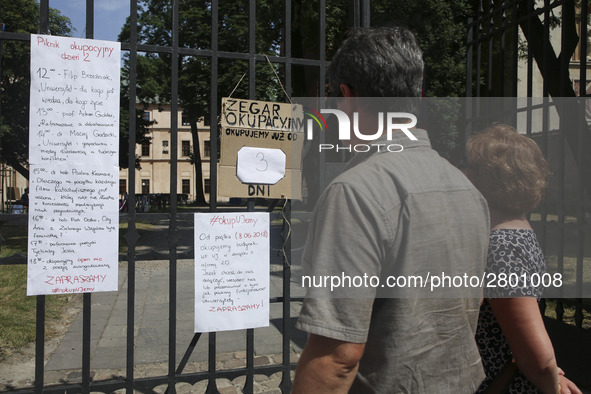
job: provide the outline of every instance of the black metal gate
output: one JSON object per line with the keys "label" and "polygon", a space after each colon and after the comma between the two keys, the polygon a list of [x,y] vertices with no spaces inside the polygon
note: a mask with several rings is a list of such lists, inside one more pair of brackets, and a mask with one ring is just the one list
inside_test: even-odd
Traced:
{"label": "black metal gate", "polygon": [[[582,121],[558,109],[560,132],[547,122],[550,101],[555,98],[565,97],[577,100],[586,108],[585,99],[591,92],[588,86],[589,55],[589,2],[571,0],[553,1],[549,0],[539,1],[533,0],[475,1],[475,17],[468,21],[467,54],[467,96],[472,97],[526,97],[528,107],[534,102],[544,103],[543,120],[533,118],[532,111],[528,111],[524,127],[519,131],[527,134],[539,144],[550,164],[552,175],[549,192],[538,213],[530,218],[543,246],[548,261],[558,266],[558,272],[565,273],[569,269],[576,282],[577,294],[582,297],[591,262],[591,154],[591,132],[588,114]],[[580,361],[585,358],[571,355],[580,354],[582,338],[588,338],[590,302],[588,298],[543,300],[541,306],[546,316],[551,316],[555,322],[548,320],[550,328],[557,326],[554,322],[567,323],[579,329],[566,334],[575,342],[569,354]],[[535,120],[542,124],[541,130],[533,127]],[[584,368],[579,368],[584,381]],[[557,354],[566,352],[558,347]],[[479,130],[468,130],[467,134]],[[532,97],[543,98],[536,101]]]}
{"label": "black metal gate", "polygon": [[[327,63],[327,28],[335,28],[327,24],[327,0],[295,2],[288,0],[274,2],[273,7],[283,7],[281,44],[274,57],[257,53],[257,0],[244,0],[248,15],[248,47],[246,52],[226,51],[219,47],[219,1],[202,2],[211,15],[211,30],[209,47],[205,49],[189,48],[180,44],[179,0],[171,0],[171,45],[148,45],[138,41],[138,1],[130,0],[129,42],[122,42],[122,51],[128,53],[129,75],[129,130],[136,130],[136,85],[138,76],[137,65],[138,53],[167,54],[171,58],[170,93],[171,121],[170,214],[155,214],[168,222],[167,238],[170,252],[166,255],[169,270],[168,345],[168,374],[161,376],[138,378],[134,376],[134,326],[136,319],[134,308],[136,289],[136,248],[139,235],[136,226],[138,219],[145,217],[131,209],[121,218],[128,221],[128,230],[125,236],[128,246],[128,254],[119,258],[128,262],[126,375],[118,379],[98,381],[91,378],[91,317],[92,293],[83,294],[83,326],[81,378],[79,382],[44,386],[45,312],[45,296],[37,296],[35,376],[33,388],[15,388],[19,392],[112,392],[117,390],[151,392],[159,385],[167,385],[167,392],[176,392],[175,384],[182,382],[193,383],[208,380],[207,393],[218,392],[216,379],[246,376],[243,392],[253,393],[254,374],[270,375],[279,371],[282,375],[280,387],[282,392],[289,392],[291,387],[290,373],[296,365],[290,360],[290,343],[294,330],[290,322],[290,304],[294,301],[290,293],[290,266],[288,260],[283,260],[282,281],[282,295],[269,300],[282,305],[282,360],[279,365],[255,366],[253,349],[255,330],[249,329],[246,333],[246,367],[229,370],[218,370],[216,366],[216,333],[208,333],[209,367],[207,372],[188,373],[183,370],[201,334],[194,335],[181,361],[176,358],[177,336],[177,261],[182,255],[177,251],[179,220],[192,221],[192,214],[179,212],[177,196],[178,162],[179,60],[188,57],[201,57],[210,64],[209,87],[210,91],[209,114],[211,150],[213,158],[218,150],[218,132],[217,125],[219,94],[218,85],[220,61],[247,61],[248,98],[256,100],[257,64],[266,66],[270,62],[277,67],[286,92],[294,92],[294,73],[305,68],[307,74],[311,74],[315,83],[314,95],[324,95],[324,76]],[[301,22],[301,15],[293,15],[293,10],[303,5],[315,11],[306,16],[308,25],[314,26],[316,37],[307,39],[317,48],[313,53],[294,53],[292,46],[294,26],[293,21]],[[348,20],[343,26],[369,26],[369,0],[349,0],[332,6],[348,10]],[[135,157],[136,141],[135,132],[129,132],[129,161],[128,166],[129,194],[128,207],[136,207]],[[40,0],[39,34],[49,34],[50,4],[49,0]],[[93,38],[95,1],[86,0],[86,38]],[[0,42],[16,41],[28,42],[31,35],[0,30]],[[26,264],[26,256],[16,255],[0,260],[0,264]],[[212,160],[210,190],[215,191],[218,183],[215,160]],[[219,210],[218,202],[212,196],[207,211],[214,212]],[[255,211],[255,199],[249,199],[241,210]],[[290,220],[289,213],[290,202],[286,200],[284,220]],[[306,94],[300,90],[297,94],[301,96]]]}

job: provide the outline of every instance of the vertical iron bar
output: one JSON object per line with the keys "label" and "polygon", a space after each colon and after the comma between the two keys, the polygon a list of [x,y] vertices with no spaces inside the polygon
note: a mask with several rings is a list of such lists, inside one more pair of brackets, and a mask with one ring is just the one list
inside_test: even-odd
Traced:
{"label": "vertical iron bar", "polygon": [[[561,132],[558,136],[560,142],[558,177],[559,195],[558,218],[559,231],[557,256],[558,266],[558,270],[564,277],[564,253],[566,204],[565,183],[565,155],[566,133],[562,130],[566,130],[567,120],[560,116],[559,123]],[[565,77],[568,81],[569,65],[570,59],[565,56],[559,55],[560,65],[560,96],[564,97],[565,88],[564,83]],[[566,37],[565,12],[562,12],[561,31],[561,47],[566,48]],[[563,321],[564,307],[562,297],[557,301],[558,312],[557,310],[557,318],[560,314],[559,320]],[[569,2],[574,7],[573,0],[566,0],[561,7],[564,8]],[[562,287],[559,291],[562,296]],[[566,105],[563,101],[560,105]]]}
{"label": "vertical iron bar", "polygon": [[[291,290],[290,286],[291,276],[291,244],[290,239],[285,240],[284,253],[282,258],[283,262],[283,283],[282,281],[283,291],[282,320],[283,337],[282,346],[282,359],[283,367],[282,378],[279,386],[283,394],[291,392],[290,359],[290,350],[291,329],[290,325],[291,299]],[[290,221],[288,226],[291,226],[291,201],[287,201],[285,207],[286,211],[284,220]]]}
{"label": "vertical iron bar", "polygon": [[[526,82],[527,96],[527,113],[526,126],[527,134],[530,135],[532,131],[533,112],[531,108],[533,92],[533,54],[531,45],[528,41],[527,46],[527,78]],[[528,37],[532,37],[532,17],[530,16],[527,21]],[[536,0],[528,0],[528,9],[533,8],[533,2]]]}
{"label": "vertical iron bar", "polygon": [[[246,380],[243,389],[243,394],[252,394],[254,391],[254,329],[250,328],[246,330],[246,367],[247,371]],[[250,200],[249,203],[249,212],[251,212],[250,207]]]}
{"label": "vertical iron bar", "polygon": [[134,348],[135,304],[135,249],[137,237],[135,203],[135,162],[136,132],[137,62],[137,0],[130,0],[130,28],[129,77],[129,104],[128,108],[129,114],[128,181],[129,181],[128,188],[128,230],[127,235],[136,237],[128,239],[128,273],[127,303],[126,362],[126,394],[133,394],[134,388]]}
{"label": "vertical iron bar", "polygon": [[474,57],[473,49],[475,40],[474,39],[474,19],[469,17],[468,22],[467,40],[466,75],[466,107],[465,111],[466,117],[466,121],[464,131],[464,158],[466,153],[466,143],[471,134],[473,127],[474,127],[472,117],[473,105],[472,92],[473,94],[472,84],[473,62],[473,55]]}
{"label": "vertical iron bar", "polygon": [[320,71],[320,76],[319,97],[324,97],[325,93],[326,64],[326,0],[319,0],[319,49]]}
{"label": "vertical iron bar", "polygon": [[94,37],[94,0],[86,0],[86,38],[89,39],[93,39]]}
{"label": "vertical iron bar", "polygon": [[487,77],[487,96],[490,97],[492,96],[493,82],[493,63],[494,37],[493,33],[494,29],[494,4],[489,0],[488,21],[488,30],[486,35],[488,42]]}
{"label": "vertical iron bar", "polygon": [[499,60],[499,79],[500,91],[498,96],[503,97],[505,96],[505,51],[506,29],[506,21],[505,2],[501,2],[501,11],[500,16],[501,20],[499,24],[500,28],[500,46],[498,58]]}
{"label": "vertical iron bar", "polygon": [[[35,356],[35,393],[42,393],[44,384],[44,358],[45,336],[45,310],[46,302],[44,295],[38,295],[36,301],[36,333]],[[49,34],[49,4],[48,0],[40,0],[40,34]]]}
{"label": "vertical iron bar", "polygon": [[[283,260],[283,282],[282,329],[283,333],[282,338],[282,375],[279,387],[282,393],[289,393],[291,390],[291,378],[290,373],[291,369],[290,350],[291,337],[290,322],[290,317],[291,299],[290,290],[291,268],[288,261]],[[286,69],[286,90],[291,97],[291,0],[285,0],[285,56],[287,61],[285,65]],[[291,215],[287,219],[291,221]]]}
{"label": "vertical iron bar", "polygon": [[285,66],[285,86],[287,93],[291,98],[292,94],[292,38],[291,34],[292,24],[292,5],[291,0],[285,0],[285,21],[284,27],[285,31],[284,35],[285,59],[286,59]]}
{"label": "vertical iron bar", "polygon": [[[325,67],[326,57],[326,0],[319,0],[318,8],[319,22],[318,20],[319,42],[319,57],[320,63],[318,80],[317,95],[319,97],[324,97],[326,94],[325,79],[326,81],[326,65]],[[326,162],[326,152],[319,152],[318,161],[318,184],[322,189],[326,184],[326,172],[323,167]],[[358,27],[360,19],[359,12],[359,0],[355,0],[354,3],[355,26]],[[326,137],[326,133],[321,133],[319,139],[319,144],[324,144]]]}
{"label": "vertical iron bar", "polygon": [[[577,190],[578,194],[577,211],[577,254],[576,277],[576,298],[575,325],[581,329],[583,321],[583,306],[582,301],[584,256],[585,243],[584,239],[585,233],[584,227],[585,221],[585,205],[584,172],[580,165],[578,168],[578,175]],[[587,97],[587,82],[586,78],[587,64],[588,15],[588,6],[587,2],[582,2],[581,7],[580,53],[579,68],[580,72],[579,79],[579,97]],[[584,123],[578,122],[579,126],[578,133],[578,150],[577,148],[578,163],[583,163],[583,142],[582,133],[587,131]],[[578,104],[583,113],[578,118],[583,119],[584,115],[586,99],[582,100]]]}
{"label": "vertical iron bar", "polygon": [[[542,132],[543,132],[542,145],[542,151],[549,162],[550,160],[548,147],[549,143],[548,141],[549,137],[548,133],[549,127],[549,112],[548,105],[549,101],[548,84],[544,78],[542,82],[543,109]],[[543,70],[542,75],[547,75],[546,71],[549,57],[550,23],[550,0],[544,0],[544,31],[543,64],[538,66]],[[540,236],[541,243],[545,254],[547,255],[548,246],[547,243],[548,238],[547,235],[548,231],[547,218],[547,205],[544,201],[541,207],[541,220],[542,230]],[[534,18],[536,15],[530,15],[530,18]]]}
{"label": "vertical iron bar", "polygon": [[360,6],[360,0],[349,0],[349,26],[354,27],[359,27],[361,23]]}
{"label": "vertical iron bar", "polygon": [[473,62],[474,28],[474,19],[469,17],[468,22],[467,40],[466,61],[466,97],[472,97],[472,91],[473,93],[472,84]]}
{"label": "vertical iron bar", "polygon": [[[0,212],[4,212],[6,198],[4,190],[5,180],[5,164],[0,161],[0,191],[1,195],[0,200]],[[0,39],[0,81],[2,76],[2,69],[3,47],[3,40]],[[5,24],[0,22],[0,31],[5,31]],[[2,238],[0,235],[0,253],[2,249]],[[2,17],[2,6],[0,3],[0,20]],[[2,157],[2,148],[0,145],[0,160]],[[1,112],[2,114],[1,107],[1,99],[0,102],[0,120],[1,118]]]}
{"label": "vertical iron bar", "polygon": [[215,394],[219,393],[217,388],[216,375],[216,332],[209,332],[208,357],[208,384],[206,390],[206,394]]}
{"label": "vertical iron bar", "polygon": [[[246,330],[246,364],[247,374],[245,383],[242,391],[246,394],[253,394],[254,390],[254,329],[251,328]],[[255,198],[249,198],[247,202],[247,212],[254,212],[255,208]]]}
{"label": "vertical iron bar", "polygon": [[[82,388],[85,393],[90,392],[89,386],[90,384],[90,355],[91,327],[91,301],[92,293],[84,293],[83,298],[83,343],[82,348],[83,352],[82,365]],[[86,39],[94,39],[94,0],[86,0]]]}
{"label": "vertical iron bar", "polygon": [[[256,0],[249,0],[249,99],[253,100],[256,99],[256,41]],[[246,364],[247,374],[245,383],[242,391],[247,394],[252,394],[254,390],[254,329],[246,329]],[[253,212],[255,206],[253,198],[249,198],[247,204],[247,212]]]}
{"label": "vertical iron bar", "polygon": [[[479,98],[481,95],[481,87],[480,80],[481,76],[482,58],[482,35],[483,31],[482,27],[483,11],[482,0],[480,0],[478,10],[477,12],[476,25],[477,26],[476,31],[477,36],[476,43],[477,47],[476,62],[476,75],[474,80],[476,85],[475,97]],[[477,107],[476,109],[476,116],[479,115]]]}
{"label": "vertical iron bar", "polygon": [[169,381],[168,386],[168,393],[172,394],[176,393],[176,379],[175,375],[176,359],[176,309],[177,287],[177,265],[176,250],[178,242],[177,225],[177,180],[178,152],[178,89],[179,67],[179,55],[178,51],[179,39],[179,0],[172,0],[172,48],[171,71],[171,144],[170,189],[170,222],[168,235],[169,241],[170,258],[169,275],[169,339],[168,372]]}
{"label": "vertical iron bar", "polygon": [[364,28],[369,28],[370,26],[370,0],[361,0],[360,8],[361,20],[361,27]]}
{"label": "vertical iron bar", "polygon": [[517,20],[517,14],[518,6],[516,1],[513,1],[511,15],[512,15],[511,22],[514,26],[512,41],[513,41],[512,52],[512,77],[513,81],[512,92],[512,97],[518,97],[518,86],[519,78],[518,74],[519,52],[519,26]]}
{"label": "vertical iron bar", "polygon": [[40,3],[40,24],[39,33],[42,34],[50,34],[49,27],[49,0],[41,0]]}
{"label": "vertical iron bar", "polygon": [[45,326],[45,295],[38,295],[36,301],[36,331],[35,354],[35,393],[42,393],[44,384],[44,366]]}
{"label": "vertical iron bar", "polygon": [[256,0],[249,0],[249,68],[249,99],[253,100],[256,99],[256,40]]}
{"label": "vertical iron bar", "polygon": [[210,63],[211,72],[210,83],[210,145],[210,195],[209,208],[212,213],[217,209],[217,179],[218,139],[218,135],[219,127],[217,118],[218,108],[218,95],[217,90],[218,68],[218,2],[214,1],[211,5],[211,51],[212,53]]}
{"label": "vertical iron bar", "polygon": [[[211,64],[210,95],[211,95],[210,106],[210,141],[211,146],[210,165],[210,211],[215,211],[217,203],[217,166],[218,144],[218,122],[217,117],[218,97],[217,90],[218,68],[218,22],[219,18],[218,11],[218,1],[211,1],[211,51],[212,49]],[[216,378],[216,332],[210,332],[208,340],[208,384],[206,389],[206,393],[218,393]]]}
{"label": "vertical iron bar", "polygon": [[91,293],[83,293],[83,314],[82,359],[82,389],[84,393],[89,393],[90,373],[90,352],[91,330]]}

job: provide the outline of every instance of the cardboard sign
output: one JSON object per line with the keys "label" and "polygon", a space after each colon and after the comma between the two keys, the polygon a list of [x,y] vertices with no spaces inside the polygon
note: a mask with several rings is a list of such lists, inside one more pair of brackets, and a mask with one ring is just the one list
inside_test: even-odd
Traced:
{"label": "cardboard sign", "polygon": [[221,156],[219,166],[218,197],[231,197],[284,198],[301,199],[301,154],[304,142],[303,123],[303,109],[302,105],[228,98],[222,98],[221,133]]}
{"label": "cardboard sign", "polygon": [[212,332],[269,326],[269,313],[270,257],[269,252],[270,228],[269,213],[195,213],[195,332]]}

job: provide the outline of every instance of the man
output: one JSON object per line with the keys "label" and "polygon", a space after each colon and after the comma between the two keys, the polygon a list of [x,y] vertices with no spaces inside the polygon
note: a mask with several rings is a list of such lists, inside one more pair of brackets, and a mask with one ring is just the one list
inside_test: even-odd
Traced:
{"label": "man", "polygon": [[[432,149],[425,130],[411,129],[414,140],[401,131],[394,131],[388,144],[399,144],[404,150],[357,153],[348,164],[347,169],[326,188],[316,205],[303,258],[303,274],[379,277],[382,284],[343,289],[340,295],[308,293],[296,326],[310,334],[298,364],[293,389],[293,393],[474,393],[484,376],[474,337],[480,300],[475,289],[462,288],[451,297],[433,297],[428,288],[419,290],[409,297],[401,293],[388,293],[383,284],[388,276],[431,271],[475,275],[483,275],[489,228],[487,206],[482,197],[465,177]],[[357,30],[344,42],[331,63],[328,73],[330,89],[345,97],[339,109],[346,112],[364,112],[357,117],[363,125],[369,122],[368,108],[352,99],[359,97],[420,97],[423,67],[422,54],[412,33],[400,28]]]}

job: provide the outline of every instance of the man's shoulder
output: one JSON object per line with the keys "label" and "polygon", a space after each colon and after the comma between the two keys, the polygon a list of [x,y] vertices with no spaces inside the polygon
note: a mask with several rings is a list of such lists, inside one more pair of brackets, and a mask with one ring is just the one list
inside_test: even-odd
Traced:
{"label": "man's shoulder", "polygon": [[430,192],[462,192],[473,197],[481,197],[476,189],[464,174],[442,157],[435,151],[429,147],[418,147],[397,153],[385,152],[375,154],[348,169],[336,177],[329,186],[338,185],[365,193],[380,200],[384,199],[384,193],[395,193],[403,199],[410,194]]}

